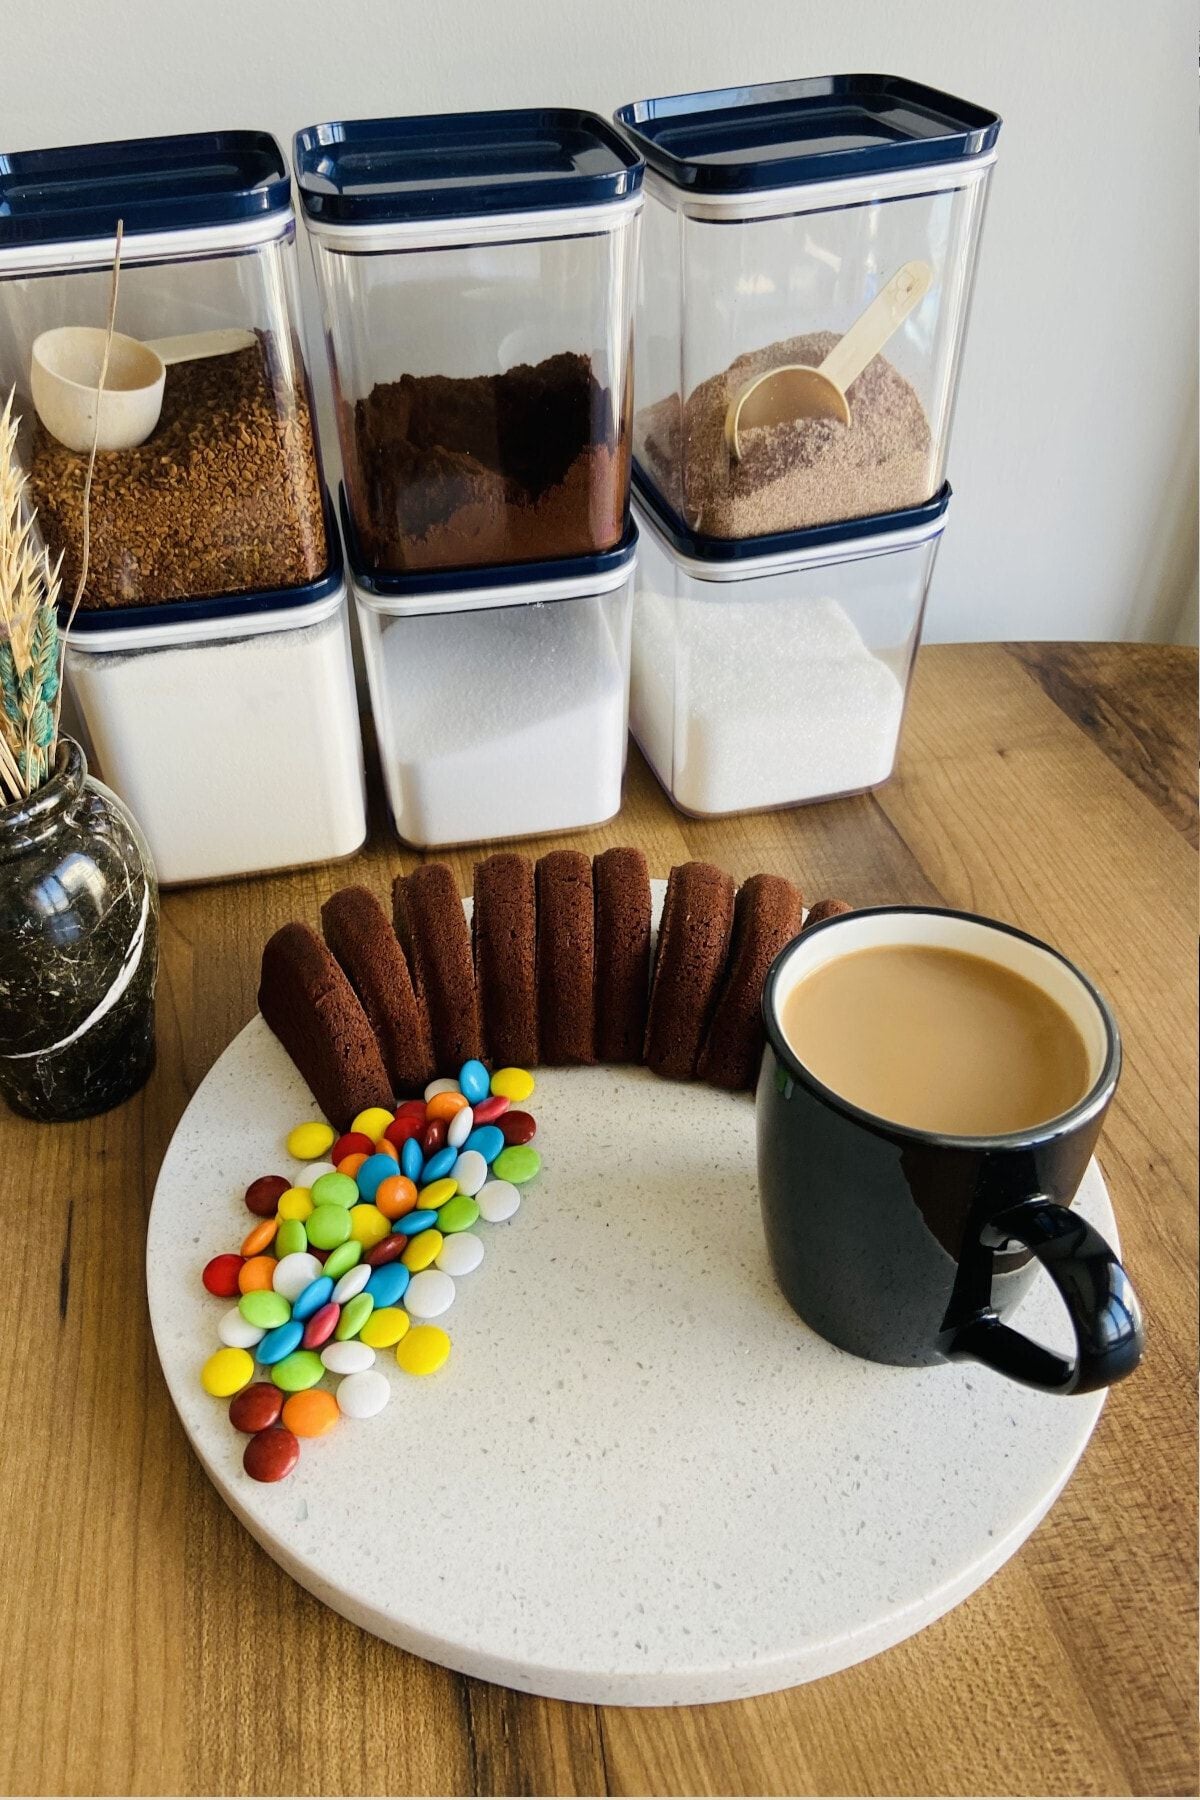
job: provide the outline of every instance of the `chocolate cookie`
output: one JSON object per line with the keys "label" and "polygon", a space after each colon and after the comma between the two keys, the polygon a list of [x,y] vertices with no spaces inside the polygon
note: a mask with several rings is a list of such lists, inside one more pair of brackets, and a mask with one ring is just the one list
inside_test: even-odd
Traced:
{"label": "chocolate cookie", "polygon": [[472,929],[475,974],[485,1046],[495,1066],[533,1067],[538,1061],[536,961],[536,906],[534,869],[528,858],[513,852],[498,853],[475,865]]}
{"label": "chocolate cookie", "polygon": [[605,1063],[632,1063],[641,1062],[647,1012],[651,934],[651,896],[646,858],[639,849],[622,847],[607,849],[593,860],[595,907],[595,1022],[597,1059]]}
{"label": "chocolate cookie", "polygon": [[542,1061],[551,1065],[591,1064],[596,1060],[594,1014],[594,919],[591,859],[578,850],[560,849],[543,856],[536,865],[537,929],[537,966],[539,1037]]}
{"label": "chocolate cookie", "polygon": [[853,910],[847,903],[838,899],[826,899],[816,903],[810,908],[804,923],[804,929],[821,922],[822,920],[847,914]]}
{"label": "chocolate cookie", "polygon": [[407,961],[386,913],[376,896],[361,886],[349,886],[334,894],[321,909],[322,930],[327,944],[352,985],[374,1030],[395,1094],[419,1092],[435,1073],[428,1017],[415,994]]}
{"label": "chocolate cookie", "polygon": [[752,1088],[757,1080],[762,1050],[761,998],[765,975],[775,956],[801,931],[802,897],[798,888],[782,877],[762,873],[751,876],[737,894],[728,964],[697,1065],[697,1076],[717,1086],[732,1090]]}
{"label": "chocolate cookie", "polygon": [[355,993],[328,948],[308,925],[293,921],[272,935],[263,951],[258,1002],[260,1012],[305,1079],[323,1113],[339,1132],[346,1130],[357,1113],[370,1106],[391,1107],[394,1097],[372,1027]]}
{"label": "chocolate cookie", "polygon": [[697,1060],[725,966],[734,912],[734,882],[727,873],[705,862],[692,862],[671,870],[660,925],[649,1003],[643,1060],[657,1073],[667,1078],[686,1079],[695,1076]]}
{"label": "chocolate cookie", "polygon": [[483,1045],[472,960],[470,935],[454,878],[447,864],[433,862],[420,866],[409,875],[398,875],[393,884],[393,913],[396,932],[407,953],[415,994],[428,1015],[436,1069],[442,1075],[456,1075],[465,1061],[483,1057]]}

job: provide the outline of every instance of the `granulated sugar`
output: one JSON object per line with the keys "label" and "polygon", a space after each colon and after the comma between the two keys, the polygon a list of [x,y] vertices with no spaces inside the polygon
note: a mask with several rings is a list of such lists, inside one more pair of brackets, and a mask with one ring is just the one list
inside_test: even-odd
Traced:
{"label": "granulated sugar", "polygon": [[749,379],[788,362],[818,366],[839,340],[836,333],[820,332],[783,340],[738,358],[728,369],[704,382],[689,396],[684,413],[682,458],[679,401],[677,394],[641,411],[635,421],[635,449],[645,471],[694,531],[723,538],[741,538],[885,512],[924,503],[933,495],[936,473],[928,420],[915,390],[884,356],[876,356],[847,392],[852,424],[808,419],[741,432],[742,458],[734,462],[724,436],[727,406]]}
{"label": "granulated sugar", "polygon": [[703,815],[788,805],[855,791],[881,783],[892,770],[903,709],[905,647],[895,653],[899,670],[869,649],[846,610],[833,599],[739,599],[679,600],[641,588],[636,601],[631,672],[631,727],[647,757],[682,809]]}
{"label": "granulated sugar", "polygon": [[619,811],[626,742],[625,658],[614,636],[614,621],[628,619],[628,592],[488,610],[383,619],[375,655],[364,623],[381,760],[397,830],[408,843],[424,847],[562,830],[602,822]]}

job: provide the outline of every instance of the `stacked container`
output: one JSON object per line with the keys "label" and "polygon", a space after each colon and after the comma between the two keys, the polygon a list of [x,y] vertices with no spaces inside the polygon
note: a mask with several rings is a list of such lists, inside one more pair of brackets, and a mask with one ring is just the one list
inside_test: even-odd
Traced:
{"label": "stacked container", "polygon": [[[947,505],[946,451],[982,216],[1000,120],[983,109],[894,77],[842,76],[643,101],[620,109],[616,119],[647,160],[647,203],[636,325],[635,495],[644,537],[633,626],[632,728],[661,782],[682,809],[703,814],[791,804],[875,786],[891,772],[931,568]],[[904,295],[881,347],[845,385],[843,416],[807,416],[780,369],[840,367],[835,351],[874,302]]]}
{"label": "stacked container", "polygon": [[641,205],[642,159],[608,123],[588,113],[547,109],[324,124],[297,134],[294,163],[320,290],[344,473],[344,524],[384,776],[398,835],[418,847],[585,827],[618,810],[627,722],[630,587],[635,536],[629,524],[632,298]]}
{"label": "stacked container", "polygon": [[[0,393],[15,386],[22,423],[19,446],[38,532],[62,566],[64,613],[81,571],[84,484],[119,225],[123,226],[114,342],[99,415],[107,432],[150,345],[166,365],[160,400],[118,446],[99,450],[91,490],[88,578],[66,663],[76,702],[103,774],[140,818],[164,881],[196,880],[331,858],[354,851],[365,837],[365,808],[340,555],[324,489],[299,326],[291,186],[280,148],[265,132],[241,131],[120,142],[0,156]],[[74,409],[87,423],[76,441],[65,423]]]}

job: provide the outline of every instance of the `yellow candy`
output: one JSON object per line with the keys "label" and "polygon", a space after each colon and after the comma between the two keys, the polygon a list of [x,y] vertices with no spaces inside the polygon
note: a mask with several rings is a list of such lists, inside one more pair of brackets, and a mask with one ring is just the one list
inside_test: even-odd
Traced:
{"label": "yellow candy", "polygon": [[495,1072],[492,1076],[490,1085],[492,1095],[507,1098],[511,1103],[518,1104],[529,1098],[535,1087],[534,1079],[526,1070],[515,1067],[506,1067]]}
{"label": "yellow candy", "polygon": [[410,1271],[415,1272],[428,1268],[433,1262],[442,1249],[444,1240],[442,1233],[434,1228],[429,1228],[419,1233],[410,1240],[400,1259]]}
{"label": "yellow candy", "polygon": [[391,1223],[378,1208],[371,1204],[361,1203],[350,1208],[350,1237],[369,1250],[391,1233]]}
{"label": "yellow candy", "polygon": [[255,1361],[245,1349],[227,1347],[217,1351],[206,1361],[201,1372],[201,1383],[207,1393],[216,1397],[225,1398],[237,1393],[253,1379]]}
{"label": "yellow candy", "polygon": [[335,1133],[326,1123],[313,1121],[298,1125],[287,1135],[286,1146],[289,1154],[301,1162],[310,1162],[322,1159],[335,1141]]}
{"label": "yellow candy", "polygon": [[407,1312],[398,1307],[384,1307],[373,1312],[359,1332],[359,1341],[375,1349],[387,1348],[397,1344],[408,1333],[410,1322]]}
{"label": "yellow candy", "polygon": [[359,1113],[352,1122],[351,1129],[352,1133],[362,1133],[373,1143],[382,1137],[387,1128],[393,1121],[393,1114],[382,1107],[370,1107]]}
{"label": "yellow candy", "polygon": [[277,1208],[277,1215],[282,1220],[306,1221],[313,1211],[314,1207],[309,1188],[294,1187],[285,1191],[280,1197]]}
{"label": "yellow candy", "polygon": [[437,1210],[458,1192],[458,1182],[450,1175],[434,1181],[421,1190],[418,1197],[418,1208]]}
{"label": "yellow candy", "polygon": [[409,1331],[396,1346],[396,1362],[405,1372],[415,1375],[432,1374],[444,1364],[450,1352],[451,1344],[447,1333],[434,1324],[421,1324]]}

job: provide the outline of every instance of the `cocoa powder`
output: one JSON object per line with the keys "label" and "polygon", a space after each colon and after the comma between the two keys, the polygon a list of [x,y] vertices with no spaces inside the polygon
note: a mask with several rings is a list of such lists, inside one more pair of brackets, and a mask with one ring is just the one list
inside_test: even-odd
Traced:
{"label": "cocoa powder", "polygon": [[461,378],[404,374],[395,382],[380,384],[352,407],[341,402],[348,494],[364,558],[377,571],[467,567],[587,554],[612,547],[623,532],[630,462],[627,416],[615,419],[611,393],[597,381],[587,356],[564,352],[533,366],[521,364],[499,375]]}

